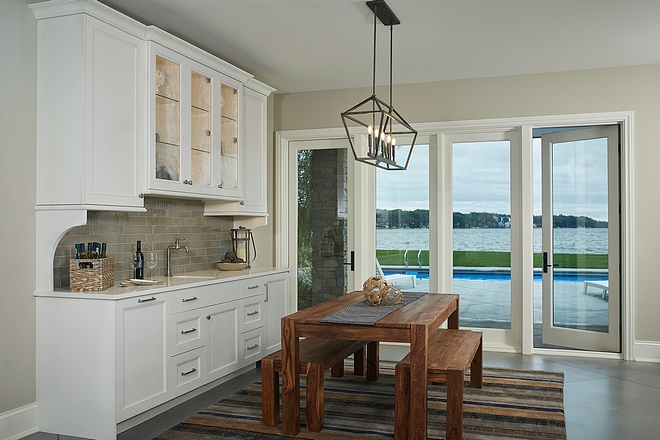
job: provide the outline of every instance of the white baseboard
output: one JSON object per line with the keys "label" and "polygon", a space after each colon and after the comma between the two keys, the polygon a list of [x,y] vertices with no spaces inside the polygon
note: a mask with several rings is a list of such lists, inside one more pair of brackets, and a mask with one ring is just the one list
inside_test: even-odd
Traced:
{"label": "white baseboard", "polygon": [[634,361],[653,362],[660,362],[660,342],[652,341],[635,341],[634,346]]}
{"label": "white baseboard", "polygon": [[33,403],[10,411],[5,413],[0,414],[0,440],[17,440],[32,434],[38,432],[37,409],[37,404]]}

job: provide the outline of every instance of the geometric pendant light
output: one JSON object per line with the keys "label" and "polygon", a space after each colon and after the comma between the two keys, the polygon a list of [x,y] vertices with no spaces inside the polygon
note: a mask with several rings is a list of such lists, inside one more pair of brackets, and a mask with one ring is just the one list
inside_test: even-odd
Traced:
{"label": "geometric pendant light", "polygon": [[[392,42],[393,26],[401,23],[388,6],[384,0],[373,0],[365,3],[374,12],[374,41],[372,95],[346,111],[341,113],[342,121],[356,161],[366,163],[387,170],[405,170],[408,165],[413,149],[417,133],[394,108],[392,102]],[[376,96],[376,40],[377,18],[386,26],[390,26],[389,99],[389,105]],[[400,148],[396,143],[396,136],[413,134],[413,138],[407,154],[399,156],[397,152]],[[355,139],[356,135],[367,135],[367,144],[356,145]]]}

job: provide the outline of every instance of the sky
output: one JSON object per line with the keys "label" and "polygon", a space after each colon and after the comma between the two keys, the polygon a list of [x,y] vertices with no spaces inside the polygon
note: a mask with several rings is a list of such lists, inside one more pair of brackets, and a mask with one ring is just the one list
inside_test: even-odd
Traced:
{"label": "sky", "polygon": [[[453,212],[489,212],[510,214],[510,190],[509,145],[507,141],[453,144]],[[607,198],[606,145],[602,139],[555,146],[553,156],[554,214],[585,216],[598,220],[607,221]],[[377,171],[377,209],[401,209],[405,210],[428,209],[429,145],[415,145],[408,169],[404,171]],[[534,188],[534,215],[541,215],[541,178],[540,139],[535,139],[533,172]]]}

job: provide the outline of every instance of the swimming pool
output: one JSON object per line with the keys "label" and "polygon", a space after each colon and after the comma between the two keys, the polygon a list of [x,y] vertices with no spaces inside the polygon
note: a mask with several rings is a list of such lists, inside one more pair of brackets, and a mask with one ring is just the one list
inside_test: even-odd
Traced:
{"label": "swimming pool", "polygon": [[[476,280],[494,280],[503,281],[510,280],[510,269],[502,268],[475,268],[455,267],[453,271],[453,279]],[[562,269],[554,271],[554,277],[556,281],[575,282],[606,280],[608,279],[608,274],[607,270],[582,269]],[[418,279],[429,279],[429,271],[428,267],[409,267],[383,266],[384,275],[399,274],[413,275]],[[540,281],[542,277],[541,269],[534,269],[534,281]]]}

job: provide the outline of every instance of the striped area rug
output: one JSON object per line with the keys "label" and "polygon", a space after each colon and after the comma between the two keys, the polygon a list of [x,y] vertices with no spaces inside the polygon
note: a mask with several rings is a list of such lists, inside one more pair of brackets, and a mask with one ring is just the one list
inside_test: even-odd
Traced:
{"label": "striped area rug", "polygon": [[[482,389],[471,389],[467,381],[464,393],[464,439],[566,439],[563,403],[563,373],[484,367],[484,385]],[[362,377],[352,375],[348,367],[346,376],[338,379],[325,375],[325,428],[319,433],[307,432],[303,427],[297,438],[324,440],[343,440],[393,438],[394,381],[392,365],[381,362],[381,376],[377,382],[368,382]],[[256,382],[201,412],[160,435],[155,440],[276,439],[291,438],[281,435],[281,424],[275,427],[262,427],[261,422],[261,382]],[[429,385],[428,398],[428,439],[445,439],[446,388],[441,385]],[[302,408],[301,421],[304,426],[304,392],[301,391]],[[304,387],[304,376],[301,376],[301,387]]]}

